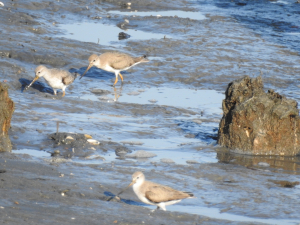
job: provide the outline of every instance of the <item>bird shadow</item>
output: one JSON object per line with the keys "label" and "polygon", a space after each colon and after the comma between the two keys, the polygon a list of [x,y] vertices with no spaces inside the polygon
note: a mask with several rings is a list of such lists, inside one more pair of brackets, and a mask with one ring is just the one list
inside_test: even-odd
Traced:
{"label": "bird shadow", "polygon": [[[98,68],[94,67],[92,67],[86,74],[84,77],[86,77],[96,79],[109,80],[116,77],[115,76],[114,73],[108,72]],[[84,73],[87,67],[83,67],[79,69],[75,69],[73,68],[68,71],[72,72],[76,72],[80,74],[80,76]],[[127,72],[126,71],[122,71],[122,74],[127,74]]]}
{"label": "bird shadow", "polygon": [[[30,87],[37,90],[41,92],[49,93],[50,94],[54,94],[54,93],[52,88],[50,88],[43,83],[38,81],[37,81]],[[21,91],[22,93],[27,90],[24,88],[30,84],[32,80],[29,80],[24,78],[20,78],[19,81],[20,82],[22,86],[21,87]]]}
{"label": "bird shadow", "polygon": [[[141,202],[137,202],[132,200],[124,199],[120,198],[120,201],[130,205],[143,206],[148,206],[148,205]],[[114,198],[116,197],[116,195],[108,191],[106,191],[105,190],[104,195],[110,197],[108,201],[109,201]]]}

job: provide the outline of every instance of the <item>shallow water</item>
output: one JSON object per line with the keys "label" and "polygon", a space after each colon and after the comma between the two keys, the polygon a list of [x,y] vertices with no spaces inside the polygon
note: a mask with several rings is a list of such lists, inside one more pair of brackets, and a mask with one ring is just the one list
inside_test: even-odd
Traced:
{"label": "shallow water", "polygon": [[119,88],[115,89],[114,93],[109,94],[104,97],[102,96],[100,97],[94,94],[81,95],[80,98],[83,99],[97,101],[101,100],[111,102],[116,101],[125,103],[144,104],[153,104],[184,108],[185,109],[199,109],[204,110],[209,114],[217,114],[221,115],[222,111],[220,107],[224,98],[224,94],[222,94],[214,90],[205,90],[191,89],[175,88],[163,87],[161,88],[154,88],[138,89],[138,90],[125,93]]}
{"label": "shallow water", "polygon": [[[132,12],[107,11],[113,15],[121,16],[112,21],[100,20],[96,22],[89,20],[79,21],[73,24],[60,24],[59,29],[67,34],[54,36],[77,40],[83,42],[99,43],[106,50],[113,48],[137,54],[149,52],[151,62],[128,72],[130,83],[125,83],[122,89],[119,85],[115,90],[110,86],[115,75],[92,68],[84,79],[76,81],[67,91],[67,95],[62,99],[54,99],[42,92],[20,93],[19,89],[12,94],[14,101],[19,104],[16,110],[18,121],[11,123],[22,130],[17,132],[19,139],[13,140],[22,147],[12,153],[22,153],[41,158],[50,157],[50,152],[54,151],[53,143],[48,142],[42,146],[46,151],[40,151],[41,141],[47,140],[47,134],[55,132],[56,121],[63,121],[59,130],[92,134],[95,139],[100,141],[111,141],[125,146],[134,151],[145,150],[158,155],[148,159],[120,159],[115,154],[115,146],[102,150],[94,150],[89,152],[90,159],[86,159],[84,154],[71,157],[74,162],[84,164],[89,172],[95,172],[94,168],[88,168],[89,164],[101,165],[109,163],[116,164],[120,170],[157,170],[156,177],[169,171],[172,176],[169,183],[176,182],[177,176],[182,177],[187,181],[185,187],[192,190],[199,198],[195,200],[188,200],[167,209],[174,211],[192,213],[226,220],[273,224],[297,224],[298,213],[295,207],[299,202],[299,187],[291,189],[280,188],[269,183],[268,179],[293,181],[299,179],[299,156],[292,159],[273,157],[260,157],[242,156],[216,151],[216,141],[218,124],[222,114],[222,101],[227,83],[245,75],[256,76],[262,74],[267,88],[271,87],[300,101],[298,88],[299,56],[293,52],[299,50],[299,31],[295,22],[300,14],[292,13],[292,1],[266,1],[255,4],[247,1],[245,6],[236,1],[190,1],[199,12],[182,11]],[[116,25],[129,16],[129,25],[126,31],[131,37],[132,43],[117,39],[119,32],[124,31]],[[79,48],[78,52],[70,53],[75,60],[76,53],[86,51],[81,57],[80,65],[85,65],[89,53],[99,49],[97,44],[87,50]],[[91,92],[95,88],[108,91],[107,95],[98,95]],[[220,209],[231,207],[236,204],[233,213],[221,213]],[[147,17],[147,21],[133,21],[137,17]],[[285,5],[281,15],[277,13],[281,4]],[[161,159],[171,159],[175,163],[164,163]],[[171,25],[162,23],[160,19],[168,20]],[[174,40],[163,39],[166,34]],[[162,18],[148,18],[160,14]],[[159,181],[166,183],[165,177],[161,177]],[[107,182],[118,183],[117,178]],[[117,172],[107,172],[113,177]],[[29,148],[23,146],[29,140]],[[106,161],[94,157],[103,156]],[[266,6],[275,7],[268,11]],[[287,23],[279,23],[289,18]],[[77,71],[85,71],[84,66]],[[142,23],[148,24],[139,29]],[[273,18],[280,21],[270,22]],[[186,163],[192,160],[196,164]],[[262,210],[265,216],[259,216]],[[69,54],[67,49],[62,54]],[[130,26],[138,23],[137,27]],[[41,129],[41,134],[36,132]],[[27,131],[34,133],[29,135]]]}
{"label": "shallow water", "polygon": [[168,17],[185,18],[189,18],[195,20],[203,20],[207,18],[200,12],[187,11],[173,10],[168,11],[146,12],[132,11],[130,10],[125,12],[123,11],[109,11],[109,13],[121,15],[134,16],[157,16],[158,18],[163,17]]}
{"label": "shallow water", "polygon": [[[103,45],[112,45],[121,44],[126,40],[119,40],[118,36],[120,32],[124,32],[125,31],[119,28],[120,27],[99,23],[84,22],[76,24],[62,24],[58,27],[65,31],[66,34],[62,35],[58,35],[57,37],[61,37],[69,39],[72,39],[84,42],[90,42],[97,43]],[[126,29],[125,32],[130,35],[130,39],[137,40],[141,40],[160,39],[164,38],[164,34],[153,33],[132,29]]]}

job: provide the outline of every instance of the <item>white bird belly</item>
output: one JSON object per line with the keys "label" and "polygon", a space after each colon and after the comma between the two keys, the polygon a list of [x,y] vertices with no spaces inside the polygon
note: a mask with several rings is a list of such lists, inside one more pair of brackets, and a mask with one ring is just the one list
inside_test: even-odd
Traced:
{"label": "white bird belly", "polygon": [[50,86],[55,89],[63,89],[63,87],[67,86],[65,85],[64,85],[61,79],[55,79],[47,80],[45,79],[49,86]]}
{"label": "white bird belly", "polygon": [[140,191],[139,193],[138,187],[134,186],[133,185],[133,189],[138,198],[143,202],[147,204],[154,205],[158,205],[154,203],[149,201]]}

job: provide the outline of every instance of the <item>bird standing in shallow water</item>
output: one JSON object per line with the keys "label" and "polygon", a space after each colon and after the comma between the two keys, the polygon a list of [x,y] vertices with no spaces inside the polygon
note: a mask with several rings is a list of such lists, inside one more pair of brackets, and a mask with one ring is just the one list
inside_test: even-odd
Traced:
{"label": "bird standing in shallow water", "polygon": [[136,57],[132,57],[126,54],[117,52],[107,52],[98,56],[95,54],[91,55],[88,60],[89,64],[87,68],[83,74],[81,75],[80,79],[83,77],[92,66],[96,66],[96,67],[104,70],[110,72],[115,73],[116,78],[114,84],[112,85],[115,85],[118,81],[118,77],[119,75],[123,83],[123,77],[120,72],[126,70],[127,70],[133,66],[143,62],[149,62],[149,60],[145,57],[147,56]]}
{"label": "bird standing in shallow water", "polygon": [[62,97],[66,96],[65,95],[65,89],[71,84],[72,84],[78,75],[79,74],[72,74],[69,72],[65,70],[55,68],[51,69],[49,69],[43,65],[39,65],[35,70],[35,77],[33,80],[25,89],[26,90],[38,79],[41,77],[45,77],[44,78],[48,84],[48,85],[52,87],[55,95],[57,94],[57,89],[62,89],[63,93]]}
{"label": "bird standing in shallow water", "polygon": [[194,198],[193,194],[189,192],[184,192],[173,189],[167,186],[166,186],[145,180],[145,176],[142,172],[138,171],[139,172],[135,172],[132,176],[132,181],[128,186],[127,188],[131,186],[133,186],[133,190],[139,199],[146,204],[155,205],[156,205],[158,210],[160,208],[165,211],[166,211],[166,207],[167,205],[171,205],[179,202],[184,199],[189,198]]}

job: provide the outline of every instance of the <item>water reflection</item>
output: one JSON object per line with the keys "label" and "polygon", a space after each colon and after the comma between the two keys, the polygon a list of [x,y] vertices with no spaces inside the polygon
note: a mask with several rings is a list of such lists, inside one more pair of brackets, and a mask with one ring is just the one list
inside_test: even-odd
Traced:
{"label": "water reflection", "polygon": [[[119,33],[123,30],[118,27],[110,25],[91,22],[84,22],[76,24],[60,24],[60,28],[66,31],[66,34],[57,36],[62,37],[70,39],[73,39],[84,42],[90,42],[97,43],[103,45],[110,45],[110,42],[120,42],[119,37]],[[140,31],[141,30],[128,29],[125,34],[129,35],[132,39],[138,40],[161,39],[165,36],[164,35],[155,33]]]}
{"label": "water reflection", "polygon": [[115,101],[117,101],[118,100],[121,95],[122,97],[123,84],[121,84],[121,86],[119,88],[113,87],[114,91],[114,97],[115,95],[114,100]]}
{"label": "water reflection", "polygon": [[256,156],[244,155],[232,153],[226,150],[219,150],[217,153],[217,157],[219,161],[220,162],[240,165],[251,168],[258,168],[263,167],[267,168],[282,169],[289,171],[296,171],[300,173],[300,157],[298,156],[291,157],[277,156]]}

